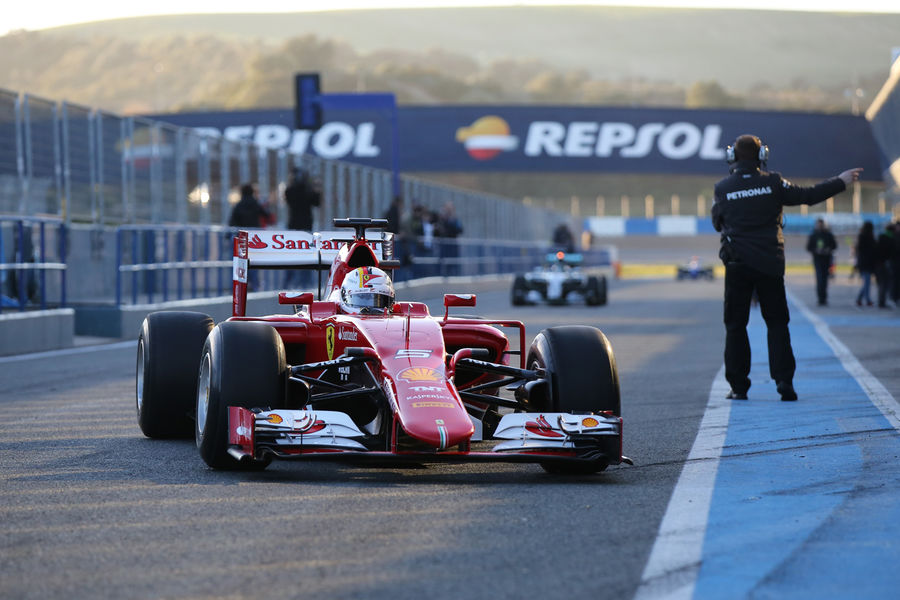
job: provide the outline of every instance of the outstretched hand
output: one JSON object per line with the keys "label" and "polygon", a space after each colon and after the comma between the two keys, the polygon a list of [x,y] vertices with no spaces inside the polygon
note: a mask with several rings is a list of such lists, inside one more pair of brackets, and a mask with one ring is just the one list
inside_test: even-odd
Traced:
{"label": "outstretched hand", "polygon": [[864,170],[861,168],[855,168],[844,171],[837,176],[845,183],[845,187],[849,188],[852,182],[859,180],[859,174]]}

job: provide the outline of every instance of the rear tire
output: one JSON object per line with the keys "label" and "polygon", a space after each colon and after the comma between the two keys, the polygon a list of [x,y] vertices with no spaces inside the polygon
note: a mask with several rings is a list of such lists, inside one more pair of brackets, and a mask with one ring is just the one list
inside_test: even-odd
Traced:
{"label": "rear tire", "polygon": [[138,423],[145,436],[152,438],[168,438],[189,437],[193,429],[193,413],[197,381],[197,370],[204,343],[214,324],[212,318],[205,314],[194,312],[165,311],[150,313],[143,322],[138,340],[136,372],[136,406]]}
{"label": "rear tire", "polygon": [[[529,350],[526,364],[529,369],[541,368],[545,370],[548,384],[532,391],[529,401],[529,410],[548,412],[581,413],[609,411],[616,416],[621,416],[621,405],[618,372],[612,348],[606,336],[598,329],[587,326],[564,326],[545,329],[537,335]],[[585,474],[602,471],[607,465],[601,462],[582,464],[558,463],[541,463],[544,470],[553,473]]]}
{"label": "rear tire", "polygon": [[265,323],[256,322],[226,321],[214,328],[203,347],[198,378],[195,438],[201,457],[211,468],[233,470],[264,469],[272,459],[239,462],[228,453],[228,407],[235,406],[246,408],[282,408],[285,402],[286,365],[284,345],[277,331]]}

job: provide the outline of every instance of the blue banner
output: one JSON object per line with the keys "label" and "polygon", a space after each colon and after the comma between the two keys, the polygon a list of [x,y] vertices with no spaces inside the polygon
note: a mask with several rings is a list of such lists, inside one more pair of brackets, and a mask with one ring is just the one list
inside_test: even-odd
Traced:
{"label": "blue banner", "polygon": [[[862,116],[784,112],[552,106],[454,106],[398,107],[399,165],[402,172],[580,172],[719,176],[726,172],[725,147],[744,132],[758,135],[771,149],[768,168],[791,178],[825,179],[855,165],[865,168],[863,179],[879,181],[882,173],[878,149],[868,121]],[[255,143],[388,169],[391,164],[391,120],[385,110],[325,110],[323,127],[316,131],[293,131],[293,109],[286,109],[172,114],[151,117],[177,125],[198,128],[233,139],[246,139]]]}

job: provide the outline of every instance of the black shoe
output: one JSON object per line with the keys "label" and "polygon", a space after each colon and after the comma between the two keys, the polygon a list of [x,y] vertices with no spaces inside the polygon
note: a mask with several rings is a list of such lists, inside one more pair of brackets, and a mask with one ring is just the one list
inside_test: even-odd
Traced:
{"label": "black shoe", "polygon": [[730,390],[725,399],[740,400],[748,400],[747,392],[737,392],[733,390]]}
{"label": "black shoe", "polygon": [[781,397],[781,401],[794,401],[798,400],[797,394],[793,387],[791,382],[781,382],[777,384],[777,390]]}

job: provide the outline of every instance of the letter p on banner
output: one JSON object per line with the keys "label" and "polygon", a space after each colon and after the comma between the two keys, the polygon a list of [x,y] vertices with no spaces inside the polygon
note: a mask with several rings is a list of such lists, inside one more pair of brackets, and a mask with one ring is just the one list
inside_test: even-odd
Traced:
{"label": "letter p on banner", "polygon": [[297,73],[294,78],[295,88],[294,127],[299,130],[318,130],[322,124],[322,109],[320,97],[320,77],[318,73]]}

